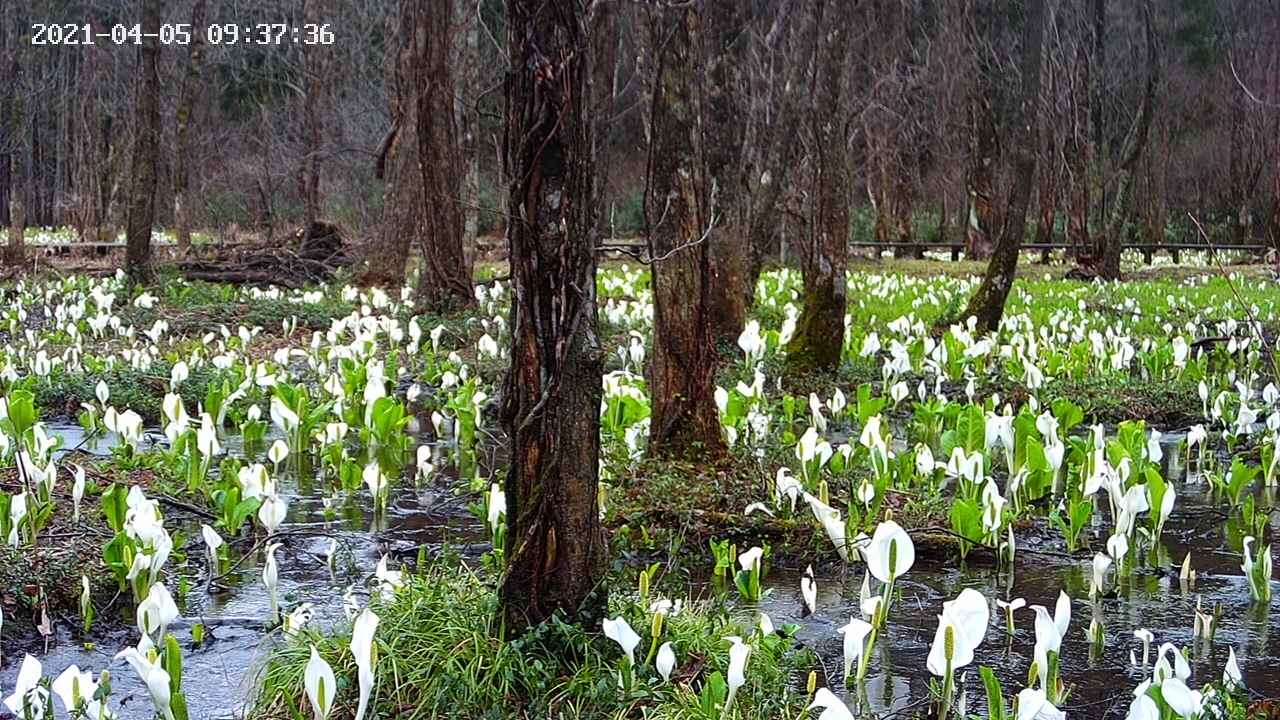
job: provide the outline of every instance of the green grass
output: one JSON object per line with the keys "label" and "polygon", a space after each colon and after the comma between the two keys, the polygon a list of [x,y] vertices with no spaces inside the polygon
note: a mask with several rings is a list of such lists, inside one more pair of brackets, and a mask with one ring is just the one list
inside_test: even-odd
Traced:
{"label": "green grass", "polygon": [[[637,650],[634,690],[626,696],[618,686],[617,663],[622,656],[617,646],[597,632],[554,619],[511,641],[502,641],[493,586],[467,569],[443,561],[409,578],[406,588],[389,604],[374,599],[371,606],[381,619],[375,638],[376,687],[372,696],[370,717],[491,719],[504,718],[612,718],[635,717],[706,718],[693,699],[713,673],[727,670],[728,634],[750,638],[755,622],[745,627],[731,619],[723,607],[693,602],[665,623],[662,638],[675,646],[679,661],[671,683],[664,683],[648,659],[650,616],[635,600],[614,596],[611,612],[625,616],[643,639]],[[354,663],[348,649],[350,629],[343,627],[328,635],[308,630],[276,649],[267,661],[249,718],[253,720],[309,717],[302,676],[312,642],[339,677],[334,717],[348,717],[357,700]],[[758,639],[747,668],[747,683],[737,695],[735,718],[794,717],[807,702],[803,675],[814,662],[811,654],[778,635]]]}

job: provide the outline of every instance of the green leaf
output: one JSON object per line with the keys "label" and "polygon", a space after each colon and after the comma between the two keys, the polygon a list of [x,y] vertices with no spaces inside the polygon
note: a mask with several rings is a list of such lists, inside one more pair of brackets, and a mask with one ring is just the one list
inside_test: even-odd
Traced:
{"label": "green leaf", "polygon": [[1007,715],[1004,703],[1001,685],[992,670],[986,666],[980,666],[979,672],[985,688],[988,702],[988,716],[990,720],[1006,720]]}

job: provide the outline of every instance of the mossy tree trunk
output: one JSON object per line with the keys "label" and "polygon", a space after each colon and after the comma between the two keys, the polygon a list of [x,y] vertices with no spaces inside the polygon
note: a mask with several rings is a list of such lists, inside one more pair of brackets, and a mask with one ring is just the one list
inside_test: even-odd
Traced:
{"label": "mossy tree trunk", "polygon": [[976,317],[979,328],[988,331],[996,331],[1002,317],[1006,301],[1014,280],[1018,258],[1026,231],[1026,220],[1039,153],[1037,138],[1038,108],[1040,103],[1041,63],[1044,30],[1045,0],[1028,0],[1025,6],[1020,67],[1021,88],[1010,118],[1013,131],[1010,139],[1014,159],[1012,185],[1000,235],[980,286],[971,299],[964,315]]}
{"label": "mossy tree trunk", "polygon": [[788,364],[801,371],[834,371],[839,367],[843,345],[850,220],[850,172],[847,166],[848,140],[842,102],[850,44],[848,36],[852,25],[848,9],[854,4],[838,0],[821,0],[814,6],[825,32],[821,38],[813,82],[812,131],[814,152],[812,175],[810,233],[804,259],[804,301],[794,334],[787,348]]}
{"label": "mossy tree trunk", "polygon": [[719,210],[713,203],[703,132],[702,18],[700,3],[677,6],[665,6],[651,9],[651,36],[654,58],[648,173],[645,212],[651,257],[654,304],[653,345],[650,384],[652,401],[649,452],[656,455],[685,455],[700,451],[718,456],[724,449],[714,397],[714,374],[717,360],[712,310],[714,281],[710,248]]}
{"label": "mossy tree trunk", "polygon": [[607,544],[598,511],[599,410],[604,355],[597,334],[595,243],[597,234],[589,92],[589,59],[585,0],[507,0],[510,65],[506,103],[505,160],[509,189],[509,236],[513,291],[511,362],[504,391],[503,418],[510,444],[510,465],[505,482],[507,505],[506,567],[499,591],[507,631],[513,635],[562,611],[585,624],[597,622],[605,607],[598,585],[606,567]]}
{"label": "mossy tree trunk", "polygon": [[154,224],[158,157],[161,131],[160,124],[159,97],[160,93],[158,69],[160,16],[159,0],[147,0],[143,3],[142,28],[146,35],[140,47],[137,67],[134,114],[134,143],[130,174],[131,188],[127,219],[126,273],[132,282],[147,284],[155,278],[152,266],[151,235]]}

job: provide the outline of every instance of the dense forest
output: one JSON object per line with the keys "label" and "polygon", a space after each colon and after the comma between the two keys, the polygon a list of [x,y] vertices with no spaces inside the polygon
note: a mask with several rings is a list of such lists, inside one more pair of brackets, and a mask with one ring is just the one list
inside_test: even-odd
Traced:
{"label": "dense forest", "polygon": [[[1103,259],[1108,242],[1184,241],[1193,231],[1184,213],[1196,212],[1219,242],[1276,243],[1280,226],[1280,9],[1265,0],[1026,2],[911,0],[852,2],[746,0],[706,9],[684,48],[662,24],[666,2],[592,2],[590,108],[597,148],[598,204],[604,232],[628,237],[644,232],[647,178],[664,140],[652,111],[656,76],[677,57],[696,83],[699,149],[718,193],[717,232],[771,254],[807,235],[825,191],[846,199],[850,237],[886,243],[965,242],[971,256],[987,256],[1008,220],[1037,240],[1069,242]],[[276,236],[317,217],[335,221],[364,239],[384,238],[392,258],[425,229],[407,204],[419,182],[415,157],[444,173],[434,206],[450,202],[467,238],[504,233],[503,105],[510,64],[505,11],[498,0],[441,0],[448,18],[410,2],[182,0],[157,7],[159,23],[199,28],[188,44],[162,44],[155,59],[159,151],[156,161],[155,221],[185,240],[193,227],[218,235]],[[32,45],[33,24],[135,25],[142,17],[143,1],[5,3],[0,128],[0,220],[10,223],[16,210],[29,226],[73,226],[89,237],[127,225],[132,147],[148,133],[137,113],[138,95],[149,95],[146,44]],[[238,29],[260,23],[324,24],[333,32],[331,44],[261,44]],[[1038,45],[1036,98],[1022,94],[1023,45]],[[1028,18],[1044,16],[1043,35],[1028,35]],[[203,29],[226,25],[237,33],[218,32],[213,44]],[[423,129],[414,121],[420,106],[432,117]]]}

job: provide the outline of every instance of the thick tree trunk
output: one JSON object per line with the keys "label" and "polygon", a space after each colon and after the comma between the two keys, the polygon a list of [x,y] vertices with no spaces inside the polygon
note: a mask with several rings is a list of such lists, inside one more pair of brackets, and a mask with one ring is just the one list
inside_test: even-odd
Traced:
{"label": "thick tree trunk", "polygon": [[714,278],[709,243],[720,218],[714,214],[702,132],[703,108],[701,47],[702,19],[698,6],[652,9],[654,60],[648,175],[645,210],[651,256],[654,303],[653,348],[650,383],[652,403],[649,452],[658,455],[680,455],[698,452],[720,454],[724,448],[714,396],[714,374],[717,360],[712,312]]}
{"label": "thick tree trunk", "polygon": [[581,0],[507,0],[511,72],[507,80],[506,173],[510,184],[508,229],[513,287],[511,363],[504,393],[504,419],[510,444],[511,464],[505,482],[507,505],[506,567],[499,590],[507,632],[513,635],[562,611],[585,625],[593,625],[605,611],[605,593],[598,585],[606,568],[607,541],[598,516],[599,419],[603,357],[597,334],[595,279],[596,213],[589,100],[588,23]]}
{"label": "thick tree trunk", "polygon": [[965,314],[976,318],[980,329],[993,332],[998,328],[1007,298],[1015,278],[1016,266],[1026,228],[1026,219],[1038,157],[1037,128],[1040,102],[1041,66],[1045,13],[1045,0],[1027,0],[1025,8],[1021,62],[1021,88],[1011,124],[1014,130],[1011,139],[1014,158],[1013,184],[1003,225],[993,256],[989,262],[982,284],[971,299]]}
{"label": "thick tree trunk", "polygon": [[[846,119],[841,104],[849,51],[850,16],[840,8],[849,5],[842,0],[821,0],[814,10],[823,19],[819,24],[826,28],[818,55],[813,82],[812,130],[814,157],[810,234],[803,271],[805,291],[803,304],[794,335],[787,347],[788,365],[798,371],[834,371],[839,367],[843,345],[850,222],[850,187],[847,151]],[[881,209],[882,216],[888,216],[888,209]]]}
{"label": "thick tree trunk", "polygon": [[[181,88],[176,113],[176,145],[174,163],[174,218],[179,251],[186,252],[191,247],[190,205],[191,125],[196,92],[200,82],[203,51],[202,32],[192,32],[192,40],[188,48],[188,61]],[[193,6],[191,23],[193,28],[203,28],[206,0],[196,0]]]}
{"label": "thick tree trunk", "polygon": [[419,236],[423,257],[423,265],[419,274],[417,292],[426,307],[438,312],[465,307],[473,302],[472,272],[464,248],[462,204],[460,200],[458,179],[463,175],[454,102],[454,84],[451,42],[454,0],[419,0],[418,20],[421,30],[415,36],[425,41],[426,49],[420,54],[424,63],[416,74],[417,104],[418,169],[422,177],[423,199],[423,229]]}
{"label": "thick tree trunk", "polygon": [[160,15],[159,0],[144,0],[142,26],[146,35],[140,48],[135,95],[135,138],[130,172],[131,188],[127,220],[126,272],[131,282],[146,284],[154,279],[152,264],[151,234],[154,223],[160,132],[159,96],[160,92],[158,71]]}

